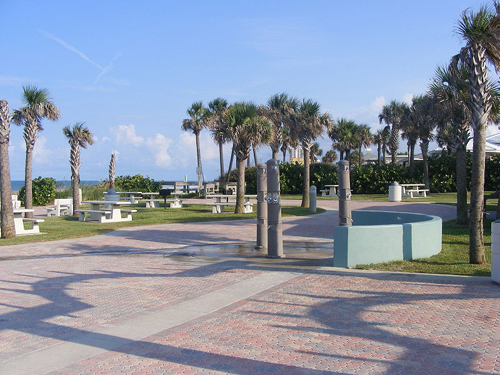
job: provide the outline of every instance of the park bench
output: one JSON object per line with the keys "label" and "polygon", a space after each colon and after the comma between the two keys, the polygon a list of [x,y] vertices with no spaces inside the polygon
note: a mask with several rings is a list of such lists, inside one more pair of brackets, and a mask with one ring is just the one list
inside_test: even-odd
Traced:
{"label": "park bench", "polygon": [[[224,207],[227,206],[235,206],[236,202],[232,201],[233,202],[217,202],[207,203],[207,204],[212,206],[212,213],[220,213],[224,212]],[[253,211],[253,204],[250,202],[244,202],[244,208],[243,212],[246,213],[252,213]]]}
{"label": "park bench", "polygon": [[86,221],[86,214],[89,214],[89,218],[90,218],[90,214],[99,215],[101,215],[99,221],[104,221],[102,220],[106,218],[106,215],[110,216],[111,210],[101,210],[79,209],[81,210],[76,210],[73,212],[78,213],[79,213],[79,221]]}
{"label": "park bench", "polygon": [[126,214],[125,218],[123,218],[123,221],[132,221],[132,213],[136,213],[138,211],[134,209],[121,209],[121,212]]}
{"label": "park bench", "polygon": [[409,189],[411,190],[406,190],[406,192],[409,198],[423,197],[427,197],[426,196],[429,191],[429,189]]}
{"label": "park bench", "polygon": [[31,225],[31,227],[25,232],[34,233],[40,233],[39,227],[39,223],[44,222],[44,220],[43,219],[27,218],[23,218],[22,221],[25,222],[32,224]]}
{"label": "park bench", "polygon": [[46,207],[47,211],[47,215],[48,217],[53,216],[72,215],[73,213],[73,199],[71,198],[68,198],[64,199],[55,199],[54,202],[54,206],[50,206]]}

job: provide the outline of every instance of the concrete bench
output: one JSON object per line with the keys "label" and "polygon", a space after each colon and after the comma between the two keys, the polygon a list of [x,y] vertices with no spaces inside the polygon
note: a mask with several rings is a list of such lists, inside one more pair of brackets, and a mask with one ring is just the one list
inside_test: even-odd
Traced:
{"label": "concrete bench", "polygon": [[27,230],[33,233],[40,233],[39,227],[39,223],[44,222],[44,220],[42,219],[26,218],[22,218],[23,222],[26,222],[31,224],[31,226],[29,230]]}
{"label": "concrete bench", "polygon": [[429,191],[429,189],[412,189],[410,190],[406,190],[406,192],[409,198],[422,197],[426,197],[426,196]]}
{"label": "concrete bench", "polygon": [[[160,207],[160,203],[164,201],[164,199],[146,199],[140,201],[146,203],[146,208],[156,208]],[[182,200],[176,199],[167,199],[166,198],[165,203],[170,205],[168,206],[171,208],[182,208],[183,202]]]}
{"label": "concrete bench", "polygon": [[53,216],[72,215],[73,213],[73,200],[72,198],[69,198],[65,199],[55,199],[54,204],[54,206],[50,206],[46,208],[47,210],[47,215],[48,217]]}
{"label": "concrete bench", "polygon": [[325,190],[320,190],[321,194],[322,197],[326,197],[330,196],[330,190],[328,189],[323,189]]}
{"label": "concrete bench", "polygon": [[132,213],[136,213],[138,211],[134,209],[121,209],[121,212],[126,214],[125,218],[123,218],[125,222],[126,221],[132,221]]}
{"label": "concrete bench", "polygon": [[104,218],[111,213],[111,210],[76,210],[73,212],[79,213],[79,221],[86,221],[86,214],[90,214],[101,215],[100,220],[101,222],[103,218]]}
{"label": "concrete bench", "polygon": [[[235,206],[237,202],[212,202],[214,203],[209,203],[207,204],[212,206],[212,213],[220,213],[224,212],[224,207],[227,206]],[[243,212],[246,213],[252,213],[253,211],[253,204],[249,202],[245,202]]]}

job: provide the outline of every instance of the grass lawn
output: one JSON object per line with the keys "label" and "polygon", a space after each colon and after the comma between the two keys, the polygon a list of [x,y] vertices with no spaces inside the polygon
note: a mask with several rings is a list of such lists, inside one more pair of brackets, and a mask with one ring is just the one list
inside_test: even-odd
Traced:
{"label": "grass lawn", "polygon": [[[235,220],[256,218],[256,213],[248,214],[240,214],[236,215],[230,212],[231,208],[227,208],[228,213],[220,214],[212,214],[208,205],[198,204],[186,205],[182,208],[175,209],[167,208],[145,208],[145,204],[142,204],[132,207],[139,212],[133,214],[133,221],[113,223],[85,222],[79,222],[77,217],[44,217],[44,222],[40,224],[40,231],[46,233],[42,235],[33,235],[21,236],[11,239],[0,239],[0,246],[37,242],[41,242],[75,238],[88,237],[105,233],[121,228],[147,225],[177,223],[230,220]],[[311,214],[307,208],[293,207],[282,207],[282,216],[301,216]],[[318,209],[318,214],[326,210]]]}

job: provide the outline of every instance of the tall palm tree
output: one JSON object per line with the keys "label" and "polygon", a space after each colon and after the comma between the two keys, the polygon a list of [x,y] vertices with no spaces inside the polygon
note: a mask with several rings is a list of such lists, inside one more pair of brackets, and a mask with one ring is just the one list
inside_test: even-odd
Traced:
{"label": "tall palm tree", "polygon": [[68,125],[62,129],[63,133],[67,138],[70,145],[70,157],[71,173],[73,196],[73,211],[81,209],[80,208],[79,184],[80,180],[79,172],[81,164],[80,147],[86,149],[88,145],[92,145],[94,142],[93,136],[89,129],[83,125],[84,123],[76,123],[71,129]]}
{"label": "tall palm tree", "polygon": [[325,128],[328,129],[332,126],[332,121],[330,115],[327,113],[321,114],[319,103],[309,99],[303,99],[296,113],[293,117],[293,121],[291,124],[291,136],[298,141],[303,149],[304,155],[303,193],[301,207],[309,207],[310,179],[310,150],[314,141],[324,133]]}
{"label": "tall palm tree", "polygon": [[228,103],[225,99],[221,98],[217,98],[208,103],[208,123],[212,136],[214,140],[218,145],[219,149],[220,169],[220,173],[221,179],[225,173],[224,168],[224,164],[223,145],[227,140],[228,136],[227,131],[227,127],[225,123],[224,117],[228,107]]}
{"label": "tall palm tree", "polygon": [[310,163],[315,163],[321,156],[323,152],[323,150],[318,147],[320,147],[319,143],[315,142],[314,142],[310,150]]}
{"label": "tall palm tree", "polygon": [[113,189],[115,188],[115,184],[116,164],[116,153],[114,152],[112,152],[110,161],[109,170],[109,189]]}
{"label": "tall palm tree", "polygon": [[464,65],[460,66],[451,64],[449,67],[438,67],[430,86],[430,92],[436,99],[436,117],[438,129],[437,136],[439,145],[446,145],[449,150],[455,153],[456,159],[457,211],[457,224],[464,225],[468,223],[467,184],[466,146],[470,139],[470,135],[469,126],[471,114],[468,104],[469,102],[468,71]]}
{"label": "tall palm tree", "polygon": [[188,119],[184,119],[181,128],[184,131],[191,131],[195,135],[197,156],[197,164],[198,186],[200,192],[202,188],[203,178],[201,155],[200,140],[200,134],[202,129],[206,127],[207,114],[207,110],[203,106],[202,102],[198,101],[193,103],[186,113],[191,117]]}
{"label": "tall palm tree", "polygon": [[285,93],[280,93],[272,96],[268,101],[265,115],[273,124],[273,132],[270,144],[272,152],[272,158],[278,160],[278,154],[284,142],[284,134],[290,126],[294,114],[297,110],[300,102],[297,98],[290,97]]}
{"label": "tall palm tree", "polygon": [[357,147],[358,143],[358,139],[356,133],[358,125],[354,121],[343,118],[339,118],[333,126],[329,129],[328,134],[330,138],[333,142],[333,148],[338,151],[339,151],[341,160],[350,160],[350,156],[351,150]]}
{"label": "tall palm tree", "polygon": [[458,23],[458,32],[466,42],[466,46],[461,50],[460,57],[465,63],[469,71],[470,95],[469,104],[472,112],[471,121],[471,126],[474,132],[473,147],[469,231],[469,262],[475,264],[482,264],[486,263],[483,234],[483,210],[485,167],[485,143],[487,122],[491,109],[490,94],[487,88],[488,82],[488,70],[487,63],[492,64],[498,72],[500,65],[500,4],[494,1],[494,9],[482,7],[476,12],[469,10],[464,11]]}
{"label": "tall palm tree", "polygon": [[409,163],[409,172],[410,176],[413,176],[414,169],[415,147],[419,138],[419,126],[423,119],[423,116],[426,115],[424,105],[424,96],[420,95],[412,98],[412,103],[405,112],[402,123],[402,138],[408,141],[407,142]]}
{"label": "tall palm tree", "polygon": [[0,100],[0,170],[1,210],[1,238],[11,238],[15,237],[15,230],[13,218],[13,210],[11,193],[11,188],[10,169],[8,147],[9,149],[11,115],[7,101],[3,100]]}
{"label": "tall palm tree", "polygon": [[367,147],[372,144],[373,140],[373,136],[372,134],[369,126],[365,124],[359,124],[356,129],[355,134],[357,138],[358,148],[358,165],[362,165],[362,153],[361,151],[362,147]]}
{"label": "tall palm tree", "polygon": [[384,131],[384,129],[381,129],[377,130],[373,137],[373,141],[377,146],[377,162],[380,167],[382,164],[382,157],[384,157],[384,165],[385,163],[386,144],[387,142],[388,136],[388,132]]}
{"label": "tall palm tree", "polygon": [[[23,102],[25,106],[13,112],[13,122],[18,125],[24,125],[24,131],[23,136],[25,141],[26,147],[25,174],[25,206],[28,210],[32,208],[32,181],[33,151],[38,135],[39,131],[43,131],[42,123],[42,119],[46,118],[53,121],[59,120],[59,110],[56,106],[50,99],[48,90],[44,89],[40,89],[34,86],[25,86],[23,89]],[[26,213],[26,217],[32,217],[33,213]]]}
{"label": "tall palm tree", "polygon": [[244,198],[245,190],[245,160],[249,158],[252,146],[267,142],[271,138],[272,125],[267,119],[259,115],[258,110],[256,105],[250,102],[239,102],[231,105],[226,112],[225,119],[229,130],[228,134],[233,143],[237,162],[238,173],[237,190],[235,213],[243,213]]}
{"label": "tall palm tree", "polygon": [[389,143],[389,148],[391,155],[391,163],[396,165],[398,146],[399,148],[399,133],[401,129],[401,123],[408,106],[404,103],[393,100],[389,104],[384,106],[381,113],[379,115],[379,120],[381,124],[383,120],[386,124],[391,126],[391,129]]}

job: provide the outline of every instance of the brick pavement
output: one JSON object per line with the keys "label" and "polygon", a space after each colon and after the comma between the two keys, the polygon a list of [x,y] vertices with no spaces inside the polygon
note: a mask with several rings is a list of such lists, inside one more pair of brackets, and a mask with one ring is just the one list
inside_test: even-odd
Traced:
{"label": "brick pavement", "polygon": [[[197,256],[172,257],[170,251],[183,247],[246,239],[244,234],[253,235],[252,224],[225,222],[197,227],[202,234],[189,238],[193,231],[178,227],[167,229],[163,226],[122,231],[113,235],[31,246],[31,253],[47,255],[49,251],[82,255],[0,261],[0,374],[226,374],[500,374],[500,286],[491,283],[489,278],[406,274],[326,268],[301,268],[277,259],[280,267],[272,267],[272,262],[240,256],[235,252],[227,256],[209,258]],[[329,214],[287,221],[287,240],[317,240],[328,246],[331,227]],[[162,251],[134,255],[129,250],[142,248]],[[163,242],[165,230],[173,243]],[[11,251],[23,252],[22,247],[11,247]],[[121,256],[112,253],[124,250]],[[450,215],[445,209],[440,215]]]}

